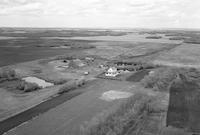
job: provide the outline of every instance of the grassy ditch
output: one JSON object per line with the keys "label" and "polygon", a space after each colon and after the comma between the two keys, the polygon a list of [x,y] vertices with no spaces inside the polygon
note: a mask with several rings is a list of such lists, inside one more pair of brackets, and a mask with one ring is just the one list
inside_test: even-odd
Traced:
{"label": "grassy ditch", "polygon": [[144,94],[138,93],[131,97],[125,102],[120,105],[120,107],[116,107],[119,109],[113,110],[107,110],[100,114],[94,118],[89,122],[82,126],[81,130],[83,135],[125,135],[133,132],[139,123],[141,123],[148,114],[149,110],[153,109],[149,109],[149,105],[152,99],[153,98]]}

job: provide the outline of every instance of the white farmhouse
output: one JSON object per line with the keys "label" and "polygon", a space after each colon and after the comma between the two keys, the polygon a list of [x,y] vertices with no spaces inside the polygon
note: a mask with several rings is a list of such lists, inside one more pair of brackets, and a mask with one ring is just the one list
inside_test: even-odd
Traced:
{"label": "white farmhouse", "polygon": [[115,77],[120,73],[116,70],[118,69],[114,67],[110,67],[105,74],[105,76],[114,77]]}

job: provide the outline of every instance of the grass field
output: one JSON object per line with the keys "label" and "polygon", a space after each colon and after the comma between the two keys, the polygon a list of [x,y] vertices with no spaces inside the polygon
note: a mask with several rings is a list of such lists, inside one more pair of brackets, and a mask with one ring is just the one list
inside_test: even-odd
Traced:
{"label": "grass field", "polygon": [[143,70],[139,71],[133,74],[127,78],[127,81],[135,82],[139,82],[147,75],[149,75],[147,74],[151,71],[146,70]]}
{"label": "grass field", "polygon": [[157,57],[155,61],[152,62],[155,64],[162,65],[166,65],[178,67],[195,67],[199,68],[200,67],[199,62],[200,64],[200,56],[199,52],[200,50],[200,46],[196,44],[183,44],[179,46],[168,52],[164,53]]}
{"label": "grass field", "polygon": [[85,135],[107,135],[105,134],[111,135],[109,134],[118,135],[130,135],[137,134],[141,135],[150,134],[159,134],[164,128],[163,122],[166,112],[167,108],[166,104],[160,103],[166,100],[166,97],[161,94],[161,95],[148,96],[148,95],[139,92],[122,103],[121,105],[114,109],[111,108],[105,111],[104,111],[85,124],[82,128],[82,134]]}
{"label": "grass field", "polygon": [[103,113],[95,118],[89,123],[87,123],[87,127],[83,128],[84,135],[95,135],[116,134],[122,134],[124,135],[129,133],[127,132],[133,132],[128,130],[132,129],[136,127],[133,127],[140,123],[145,116],[148,110],[148,104],[150,100],[151,99],[147,96],[140,94],[138,94],[130,98],[115,111],[114,112],[110,112],[108,111]]}

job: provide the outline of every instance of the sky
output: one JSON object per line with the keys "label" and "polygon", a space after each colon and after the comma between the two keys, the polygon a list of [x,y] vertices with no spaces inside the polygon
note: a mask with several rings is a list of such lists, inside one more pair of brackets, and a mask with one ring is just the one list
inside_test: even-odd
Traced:
{"label": "sky", "polygon": [[0,0],[0,26],[9,27],[69,27],[100,28],[200,28],[200,0]]}

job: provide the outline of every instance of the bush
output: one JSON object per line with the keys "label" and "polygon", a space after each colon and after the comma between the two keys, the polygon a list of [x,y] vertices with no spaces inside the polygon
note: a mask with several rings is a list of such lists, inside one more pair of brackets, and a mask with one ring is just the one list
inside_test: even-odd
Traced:
{"label": "bush", "polygon": [[173,38],[169,38],[169,40],[185,40],[187,38],[183,37],[171,37]]}
{"label": "bush", "polygon": [[85,80],[83,79],[79,79],[81,80],[73,80],[66,83],[60,88],[58,94],[60,94],[68,92],[73,90],[79,87],[80,87],[85,84]]}
{"label": "bush", "polygon": [[59,55],[61,56],[57,56],[53,59],[56,60],[73,60],[75,58],[73,56],[63,55]]}
{"label": "bush", "polygon": [[86,81],[83,79],[79,79],[81,80],[77,80],[76,83],[77,86],[80,87],[83,85],[85,85]]}
{"label": "bush", "polygon": [[39,89],[41,89],[41,87],[40,87],[35,83],[29,83],[24,81],[20,81],[22,82],[17,86],[17,89],[21,90],[25,92],[30,92],[35,91]]}
{"label": "bush", "polygon": [[0,71],[0,81],[12,80],[17,78],[17,76],[15,70],[8,68],[2,68]]}
{"label": "bush", "polygon": [[177,71],[175,69],[165,68],[161,68],[156,70],[155,71],[154,73],[144,77],[145,78],[141,80],[141,83],[144,87],[149,88],[153,88],[154,90],[163,91],[167,91],[169,86],[171,83],[176,77]]}
{"label": "bush", "polygon": [[70,47],[72,48],[70,49],[92,49],[97,47],[90,45],[75,45]]}
{"label": "bush", "polygon": [[75,82],[68,82],[66,83],[60,88],[58,93],[60,94],[68,92],[77,88],[77,84],[76,86]]}
{"label": "bush", "polygon": [[163,37],[161,36],[150,36],[146,37],[146,39],[161,39]]}
{"label": "bush", "polygon": [[61,78],[59,79],[54,79],[56,80],[52,79],[46,79],[47,81],[53,83],[55,85],[60,85],[65,83],[69,81],[70,80]]}

